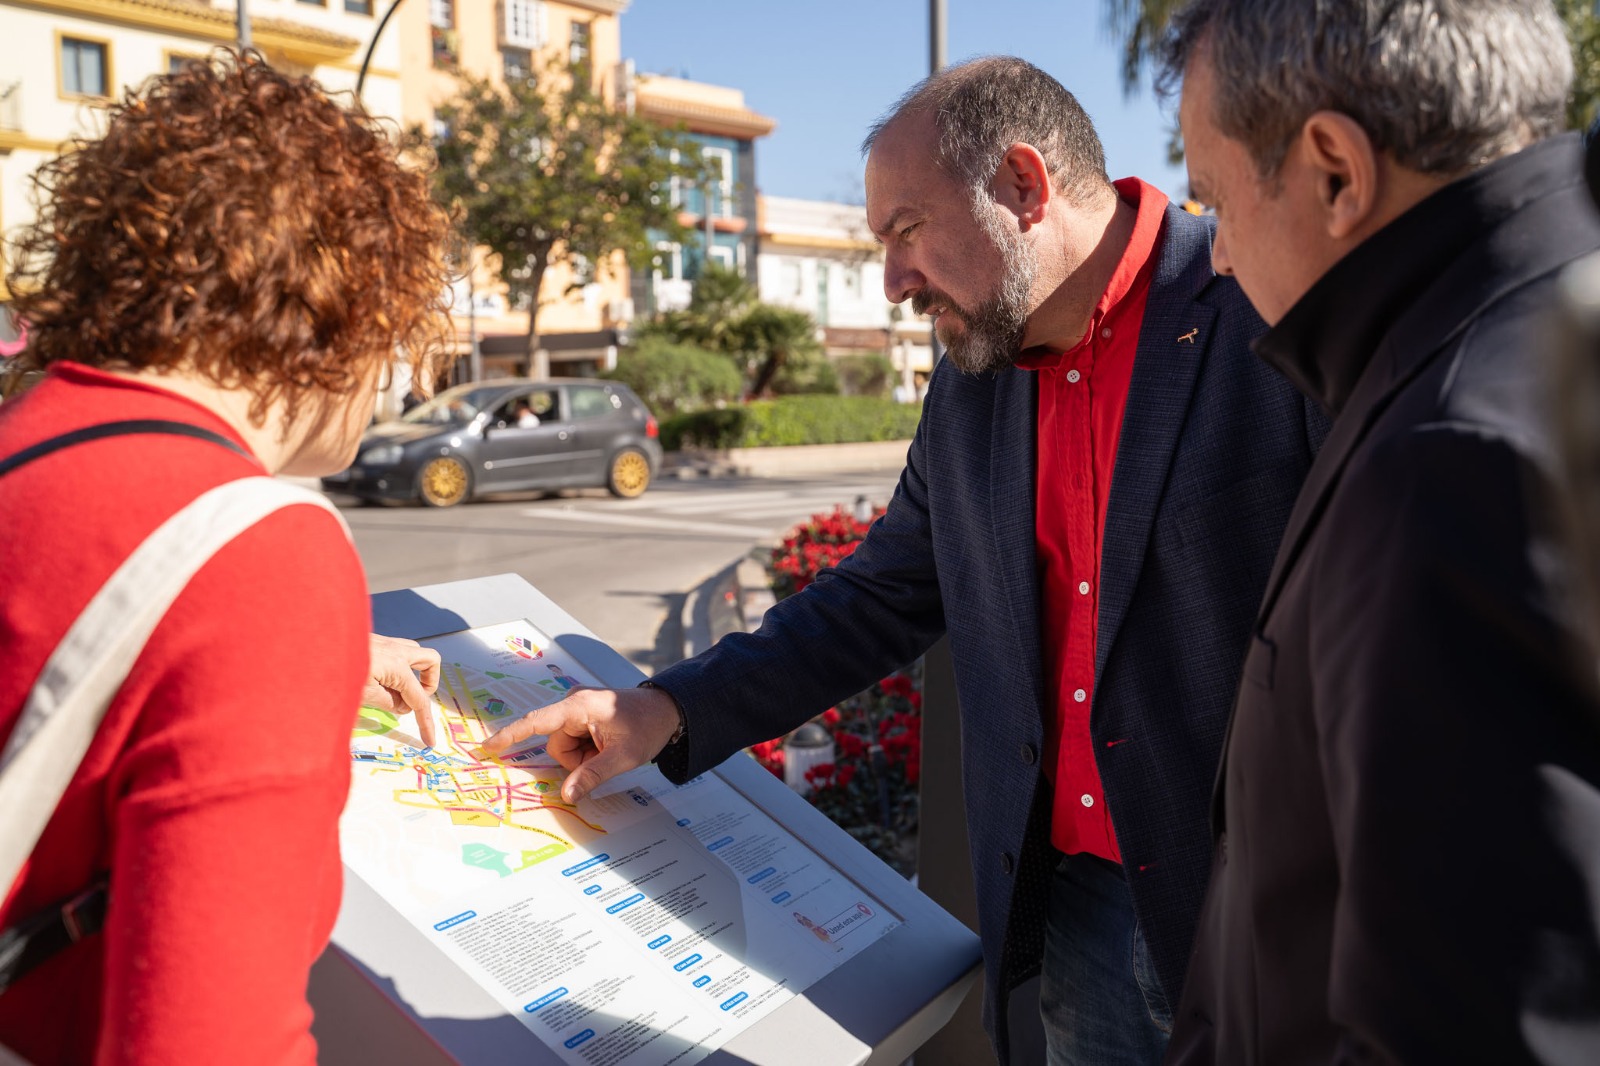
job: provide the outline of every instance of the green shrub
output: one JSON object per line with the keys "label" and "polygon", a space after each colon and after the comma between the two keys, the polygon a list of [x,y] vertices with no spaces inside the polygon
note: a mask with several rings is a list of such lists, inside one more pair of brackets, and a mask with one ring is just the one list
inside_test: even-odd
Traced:
{"label": "green shrub", "polygon": [[617,367],[603,376],[627,384],[660,419],[738,399],[742,387],[742,374],[727,356],[685,344],[675,344],[651,338],[619,356]]}
{"label": "green shrub", "polygon": [[682,447],[727,448],[908,440],[914,435],[921,407],[868,397],[800,395],[750,403],[742,406],[683,414],[664,421],[660,429],[663,446],[672,451]]}
{"label": "green shrub", "polygon": [[771,392],[777,396],[814,394],[835,395],[840,394],[840,381],[834,366],[826,357],[819,354],[803,355],[798,353],[789,356],[773,375],[770,386]]}
{"label": "green shrub", "polygon": [[883,397],[889,395],[896,377],[896,371],[890,360],[880,353],[867,352],[841,356],[833,361],[844,393],[848,395]]}

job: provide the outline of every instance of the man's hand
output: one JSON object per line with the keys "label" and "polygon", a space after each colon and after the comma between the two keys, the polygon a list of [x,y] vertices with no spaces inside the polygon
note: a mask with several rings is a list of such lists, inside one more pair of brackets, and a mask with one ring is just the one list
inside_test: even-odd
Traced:
{"label": "man's hand", "polygon": [[370,638],[371,676],[362,694],[362,705],[396,713],[415,713],[421,738],[427,747],[435,745],[435,731],[430,698],[438,686],[441,660],[437,651],[423,647],[415,641],[372,634]]}
{"label": "man's hand", "polygon": [[497,731],[482,743],[484,753],[497,756],[530,736],[547,735],[547,751],[569,772],[560,792],[567,803],[575,803],[604,781],[647,763],[664,748],[679,726],[680,712],[674,699],[664,690],[649,687],[620,690],[577,688],[559,702],[530,713]]}

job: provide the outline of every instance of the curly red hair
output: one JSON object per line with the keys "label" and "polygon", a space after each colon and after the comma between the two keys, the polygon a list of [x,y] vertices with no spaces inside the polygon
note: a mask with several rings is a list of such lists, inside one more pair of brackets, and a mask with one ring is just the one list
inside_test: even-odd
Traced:
{"label": "curly red hair", "polygon": [[397,146],[365,112],[339,105],[312,79],[281,74],[254,54],[224,53],[146,82],[110,108],[104,136],[79,140],[34,176],[40,202],[37,220],[17,241],[13,307],[29,324],[30,342],[20,369],[41,369],[64,359],[120,370],[191,368],[219,385],[249,390],[256,424],[281,399],[290,416],[305,399],[324,401],[354,388],[399,351],[427,382],[449,348],[448,281],[444,252],[450,219],[431,198],[426,175],[403,163]]}

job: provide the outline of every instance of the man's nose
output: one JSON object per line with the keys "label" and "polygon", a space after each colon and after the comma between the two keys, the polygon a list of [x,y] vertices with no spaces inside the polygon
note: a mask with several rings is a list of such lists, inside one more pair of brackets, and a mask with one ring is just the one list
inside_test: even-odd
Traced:
{"label": "man's nose", "polygon": [[1213,268],[1216,274],[1226,276],[1233,276],[1233,271],[1227,243],[1219,227],[1213,236],[1212,251]]}
{"label": "man's nose", "polygon": [[890,303],[899,304],[914,295],[926,285],[926,279],[899,256],[890,252],[885,258],[884,283],[885,296]]}

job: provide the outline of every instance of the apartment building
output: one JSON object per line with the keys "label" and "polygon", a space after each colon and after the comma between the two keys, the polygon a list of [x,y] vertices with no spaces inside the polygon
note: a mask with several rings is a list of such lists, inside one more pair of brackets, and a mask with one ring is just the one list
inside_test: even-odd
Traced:
{"label": "apartment building", "polygon": [[761,195],[759,202],[757,276],[758,292],[763,301],[805,311],[815,319],[822,332],[825,350],[831,355],[874,351],[887,356],[908,386],[916,374],[932,372],[929,322],[911,312],[909,303],[891,304],[884,295],[882,250],[868,228],[864,206]]}
{"label": "apartment building", "polygon": [[[629,0],[408,0],[397,12],[402,110],[406,126],[433,129],[435,108],[457,94],[463,75],[496,81],[533,75],[552,62],[583,62],[603,96],[616,100],[620,53],[620,18]],[[455,316],[461,353],[469,353],[475,337],[484,376],[548,373],[583,376],[614,365],[622,332],[634,317],[626,262],[619,253],[603,263],[551,264],[539,291],[538,348],[530,359],[527,349],[530,305],[511,302],[500,276],[502,265],[482,247],[455,288]]]}
{"label": "apartment building", "polygon": [[[237,14],[232,0],[0,0],[0,38],[6,41],[7,62],[0,72],[0,233],[11,233],[34,218],[31,175],[71,137],[96,132],[100,108],[129,88],[188,59],[207,55],[214,48],[236,43]],[[363,57],[377,25],[373,8],[381,0],[248,0],[254,46],[279,68],[313,76],[333,91],[353,91]],[[402,103],[398,43],[381,41],[373,56],[363,96],[372,112],[400,120]],[[0,356],[20,349],[20,327],[2,312],[9,295],[0,274]]]}
{"label": "apartment building", "polygon": [[680,209],[680,221],[698,232],[700,239],[676,243],[663,238],[657,241],[657,264],[652,274],[634,277],[633,300],[642,313],[680,308],[687,304],[694,281],[708,258],[743,271],[754,283],[758,250],[755,142],[775,130],[777,122],[746,107],[741,90],[661,75],[633,74],[625,64],[620,80],[624,100],[638,115],[679,131],[695,143],[714,171],[705,188],[673,184],[671,196]]}

